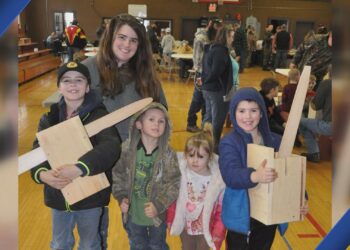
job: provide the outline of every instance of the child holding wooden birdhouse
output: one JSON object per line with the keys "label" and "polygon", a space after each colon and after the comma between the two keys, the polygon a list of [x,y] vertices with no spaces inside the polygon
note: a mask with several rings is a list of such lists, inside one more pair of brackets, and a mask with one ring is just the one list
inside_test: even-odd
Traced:
{"label": "child holding wooden birdhouse", "polygon": [[[104,189],[72,205],[68,204],[60,190],[65,187],[78,177],[92,176],[104,173],[111,184],[112,179],[112,175],[111,171],[114,164],[118,159],[121,151],[119,135],[117,130],[114,126],[105,129],[90,138],[93,148],[79,158],[75,164],[69,164],[53,169],[47,161],[31,170],[31,174],[34,181],[39,184],[44,184],[44,194],[45,204],[52,209],[52,239],[50,245],[50,249],[73,249],[75,242],[73,234],[73,229],[77,226],[80,240],[79,243],[79,249],[106,249],[107,245],[108,221],[108,206],[110,199],[111,187]],[[89,123],[108,114],[107,110],[97,97],[93,91],[90,91],[90,75],[87,67],[80,63],[71,61],[60,67],[58,71],[57,82],[58,88],[62,96],[59,102],[50,106],[50,111],[41,117],[38,130],[41,131],[75,116],[79,116],[83,124]],[[36,139],[33,145],[34,148],[40,147]]]}
{"label": "child holding wooden birdhouse", "polygon": [[[235,95],[230,104],[230,117],[234,128],[232,132],[225,136],[221,141],[219,148],[219,165],[222,177],[227,187],[224,195],[222,213],[222,218],[224,225],[229,229],[226,238],[227,249],[270,249],[273,243],[274,238],[277,225],[266,225],[250,217],[250,203],[248,195],[248,189],[255,187],[258,183],[271,183],[278,177],[274,169],[266,167],[266,160],[263,160],[259,168],[255,170],[247,165],[247,144],[252,143],[262,145],[273,148],[277,150],[281,140],[280,136],[270,131],[265,103],[258,91],[253,88],[241,88]],[[300,209],[302,214],[307,214],[307,206]],[[286,223],[283,227],[279,227],[281,233],[285,233]]]}

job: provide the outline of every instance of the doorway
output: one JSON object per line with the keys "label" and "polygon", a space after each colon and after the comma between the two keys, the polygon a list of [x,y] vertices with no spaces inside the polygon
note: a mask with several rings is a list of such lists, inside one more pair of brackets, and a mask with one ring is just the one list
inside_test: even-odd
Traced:
{"label": "doorway", "polygon": [[73,12],[54,12],[54,31],[55,31],[60,34],[64,32],[65,27],[71,24],[75,17],[75,13]]}
{"label": "doorway", "polygon": [[311,30],[314,30],[315,26],[315,22],[307,21],[296,21],[296,26],[294,38],[294,44],[297,46],[302,43],[303,40],[305,35]]}
{"label": "doorway", "polygon": [[194,37],[198,27],[199,27],[199,23],[200,19],[188,18],[183,18],[182,21],[182,27],[181,40],[185,40],[189,42],[190,45],[193,45]]}
{"label": "doorway", "polygon": [[287,19],[271,18],[268,19],[268,24],[272,24],[273,26],[273,31],[271,32],[275,33],[276,31],[276,27],[278,26],[282,26],[280,25],[285,24],[287,27],[287,32],[289,29],[289,20]]}

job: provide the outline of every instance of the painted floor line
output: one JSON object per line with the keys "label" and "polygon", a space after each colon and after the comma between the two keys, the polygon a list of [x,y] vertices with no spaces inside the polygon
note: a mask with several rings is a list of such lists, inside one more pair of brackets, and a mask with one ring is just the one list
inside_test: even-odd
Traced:
{"label": "painted floor line", "polygon": [[328,234],[323,230],[323,229],[312,216],[309,212],[306,216],[306,217],[311,223],[323,238],[324,237]]}
{"label": "painted floor line", "polygon": [[298,234],[296,235],[300,238],[320,238],[320,235],[318,234]]}

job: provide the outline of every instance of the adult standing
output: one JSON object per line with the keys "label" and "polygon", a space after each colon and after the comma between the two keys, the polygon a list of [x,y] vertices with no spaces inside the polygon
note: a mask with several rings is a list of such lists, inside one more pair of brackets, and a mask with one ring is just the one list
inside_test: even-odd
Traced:
{"label": "adult standing", "polygon": [[103,34],[110,20],[111,19],[106,18],[103,18],[100,26],[97,28],[96,33],[96,38],[97,38],[94,43],[94,46],[97,47],[99,46],[99,41],[100,41]]}
{"label": "adult standing", "polygon": [[152,51],[154,53],[159,53],[160,44],[158,39],[156,29],[157,29],[157,25],[154,23],[147,27],[147,34],[149,39],[151,43]]}
{"label": "adult standing", "polygon": [[256,29],[252,26],[248,26],[247,33],[248,52],[247,54],[246,65],[247,67],[251,67],[255,60],[254,61],[256,50],[256,46],[257,38],[255,30]]}
{"label": "adult standing", "polygon": [[171,30],[169,27],[165,29],[165,34],[162,39],[161,44],[163,56],[166,62],[170,64],[171,56],[173,49],[175,46],[175,40],[173,36],[171,34]]}
{"label": "adult standing", "polygon": [[234,24],[234,30],[235,34],[234,37],[233,46],[235,50],[236,54],[236,59],[239,63],[239,73],[243,73],[245,67],[247,52],[248,46],[247,39],[247,35],[243,27],[241,27],[241,23],[240,22]]}
{"label": "adult standing", "polygon": [[316,75],[316,85],[314,88],[315,91],[322,80],[325,75],[326,75],[328,66],[331,64],[332,56],[332,33],[327,31],[326,27],[319,27],[317,34],[310,33],[299,46],[297,50],[289,67],[292,68],[297,68],[302,72],[304,65],[311,65],[311,74]]}
{"label": "adult standing", "polygon": [[224,97],[230,90],[233,84],[233,70],[231,61],[229,48],[232,46],[234,32],[229,26],[225,26],[218,30],[216,37],[213,44],[205,45],[202,68],[202,89],[206,107],[206,112],[204,122],[212,122],[215,147],[215,152],[218,152],[217,149],[219,143],[229,104],[228,102],[224,102]]}
{"label": "adult standing", "polygon": [[69,58],[69,61],[72,61],[74,53],[78,52],[84,48],[86,46],[87,42],[86,36],[84,31],[78,24],[78,20],[74,18],[71,25],[66,27],[65,30],[65,37],[67,46],[67,50]]}
{"label": "adult standing", "polygon": [[263,70],[270,70],[269,67],[270,62],[271,62],[272,47],[272,43],[273,33],[272,35],[273,26],[274,25],[270,24],[266,26],[266,27],[263,40]]}
{"label": "adult standing", "polygon": [[200,28],[195,34],[194,42],[193,47],[193,68],[196,72],[196,80],[195,78],[196,83],[194,89],[191,103],[189,109],[187,119],[187,126],[186,130],[189,132],[199,132],[200,128],[196,125],[197,121],[197,117],[196,113],[198,113],[201,109],[202,117],[202,121],[205,115],[205,101],[203,97],[203,94],[201,90],[201,84],[202,62],[204,51],[204,46],[208,44],[215,39],[216,32],[216,28],[219,22],[220,21],[214,20],[209,20],[207,26],[204,28]]}
{"label": "adult standing", "polygon": [[288,51],[292,48],[293,44],[293,39],[291,34],[286,30],[287,26],[283,23],[281,26],[281,31],[276,33],[276,56],[274,65],[274,69],[279,68],[286,68],[287,66],[287,59]]}
{"label": "adult standing", "polygon": [[[151,47],[147,35],[145,28],[136,18],[128,14],[121,14],[112,18],[105,31],[105,33],[100,42],[100,48],[96,57],[90,57],[82,62],[89,68],[91,79],[91,87],[98,90],[104,104],[109,112],[113,111],[131,103],[146,97],[152,97],[154,101],[159,102],[166,106],[167,104],[161,85],[157,77],[153,64]],[[128,136],[129,122],[130,118],[121,122],[116,125],[123,142]]]}

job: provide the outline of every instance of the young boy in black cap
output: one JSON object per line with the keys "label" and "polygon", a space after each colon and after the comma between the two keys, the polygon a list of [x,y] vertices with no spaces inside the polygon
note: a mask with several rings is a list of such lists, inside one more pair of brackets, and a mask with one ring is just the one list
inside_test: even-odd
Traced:
{"label": "young boy in black cap", "polygon": [[[102,131],[90,138],[93,149],[81,156],[75,164],[67,165],[60,167],[56,169],[52,169],[47,161],[31,170],[31,174],[34,181],[39,184],[44,184],[44,190],[45,204],[52,209],[52,217],[53,237],[50,246],[51,249],[73,249],[75,241],[73,234],[74,227],[77,226],[80,239],[79,245],[79,249],[93,249],[95,250],[106,249],[107,243],[108,221],[108,206],[110,198],[111,188],[105,189],[70,206],[65,200],[60,190],[79,176],[90,176],[99,174],[104,172],[111,183],[111,170],[120,155],[120,141],[118,132],[115,127],[110,127]],[[39,123],[38,131],[46,129],[74,116],[78,115],[84,124],[89,123],[109,113],[97,97],[94,92],[90,90],[90,75],[86,66],[77,62],[69,62],[59,68],[58,73],[57,82],[59,91],[62,95],[60,101],[50,107],[50,111],[42,116]],[[34,149],[39,146],[36,139],[33,144]]]}

